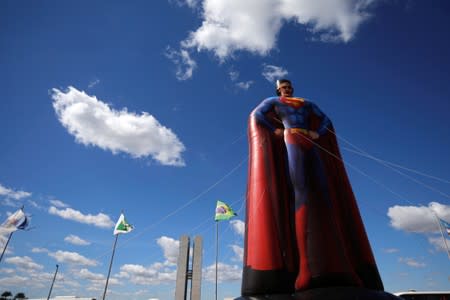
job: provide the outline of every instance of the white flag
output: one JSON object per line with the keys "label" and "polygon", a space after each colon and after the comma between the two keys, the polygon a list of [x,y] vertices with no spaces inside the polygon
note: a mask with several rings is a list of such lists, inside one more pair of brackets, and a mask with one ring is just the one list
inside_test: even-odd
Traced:
{"label": "white flag", "polygon": [[23,209],[20,209],[8,217],[4,223],[2,225],[7,231],[12,232],[13,232],[17,230],[22,230],[26,229],[29,223],[28,217],[27,217],[23,211]]}
{"label": "white flag", "polygon": [[131,225],[126,221],[124,216],[122,212],[115,226],[114,232],[114,236],[115,235],[122,233],[126,233],[130,232],[133,228],[133,226]]}

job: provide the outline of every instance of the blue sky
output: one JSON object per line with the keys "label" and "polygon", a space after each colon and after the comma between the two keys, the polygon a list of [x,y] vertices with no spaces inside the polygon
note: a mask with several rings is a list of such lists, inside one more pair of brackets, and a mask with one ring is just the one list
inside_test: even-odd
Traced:
{"label": "blue sky", "polygon": [[[0,132],[0,218],[4,220],[22,205],[32,218],[32,230],[15,232],[1,263],[0,290],[22,291],[30,297],[46,297],[56,265],[60,266],[53,295],[102,296],[114,239],[113,227],[122,209],[135,230],[119,238],[110,280],[108,299],[172,299],[174,294],[178,240],[182,234],[204,237],[203,281],[202,294],[206,300],[214,297],[215,224],[213,220],[216,201],[221,200],[231,205],[239,215],[231,221],[219,223],[220,241],[219,298],[239,296],[240,291],[248,150],[246,136],[247,118],[252,109],[264,98],[274,95],[274,81],[280,77],[292,78],[296,94],[313,100],[333,121],[350,178],[386,290],[392,292],[410,289],[425,290],[449,290],[449,262],[432,211],[450,223],[450,129],[448,115],[450,111],[450,4],[446,1],[418,1],[344,0],[338,1],[248,0],[97,1],[0,1]],[[4,245],[7,236],[3,232],[0,243]]]}

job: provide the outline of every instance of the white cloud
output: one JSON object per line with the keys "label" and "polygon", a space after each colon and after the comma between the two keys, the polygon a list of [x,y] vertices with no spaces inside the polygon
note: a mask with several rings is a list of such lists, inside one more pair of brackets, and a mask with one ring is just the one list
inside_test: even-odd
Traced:
{"label": "white cloud", "polygon": [[6,187],[1,184],[0,185],[0,196],[3,196],[7,198],[11,198],[17,200],[24,199],[22,198],[30,197],[32,194],[28,192],[19,190],[14,190]]}
{"label": "white cloud", "polygon": [[164,256],[170,264],[176,264],[177,262],[179,250],[179,241],[165,236],[161,237],[157,239],[157,244],[162,248]]}
{"label": "white cloud", "polygon": [[197,66],[196,62],[192,59],[189,53],[186,49],[181,49],[177,51],[169,47],[166,48],[165,56],[171,60],[176,66],[176,78],[181,81],[187,80],[192,78],[193,72]]}
{"label": "white cloud", "polygon": [[[48,287],[48,282],[51,282],[53,278],[54,274],[54,273],[45,272],[39,271],[35,271],[33,272],[27,272],[27,276],[28,274],[30,277],[27,286],[33,286],[37,288],[43,288]],[[62,277],[61,273],[59,273],[56,280],[58,281],[62,279]]]}
{"label": "white cloud", "polygon": [[49,200],[50,203],[54,206],[58,208],[65,208],[70,206],[62,201],[58,200],[54,199],[56,200]]}
{"label": "white cloud", "polygon": [[223,60],[239,50],[265,55],[276,46],[277,37],[283,24],[293,22],[304,26],[315,36],[320,40],[327,42],[332,41],[340,41],[347,42],[353,38],[359,26],[370,17],[369,9],[376,0],[317,0],[313,1],[303,0],[249,0],[245,1],[235,0],[203,0],[202,23],[200,27],[194,31],[190,32],[189,36],[181,43],[183,48],[195,48],[199,51],[204,50],[212,51],[219,59]]}
{"label": "white cloud", "polygon": [[42,270],[43,266],[34,262],[33,259],[27,256],[19,257],[20,256],[16,256],[14,257],[10,257],[5,259],[5,262],[8,263],[13,264],[20,268],[24,270]]}
{"label": "white cloud", "polygon": [[157,243],[163,251],[163,254],[166,260],[165,262],[156,262],[149,266],[146,266],[134,264],[126,264],[120,267],[120,272],[114,275],[115,278],[120,279],[127,279],[132,283],[140,285],[155,285],[166,282],[172,282],[176,280],[176,266],[179,250],[179,241],[169,237],[163,236],[157,239]]}
{"label": "white cloud", "polygon": [[130,112],[125,108],[119,111],[112,108],[107,104],[73,87],[64,92],[57,89],[52,89],[53,106],[60,122],[76,139],[80,144],[96,146],[105,150],[109,150],[114,154],[121,152],[128,153],[134,158],[151,157],[162,165],[185,166],[181,153],[186,149],[175,134],[168,128],[162,125],[151,115],[145,112],[140,115]]}
{"label": "white cloud", "polygon": [[101,213],[96,214],[98,215],[93,215],[89,214],[85,215],[79,211],[75,210],[71,208],[61,209],[61,210],[53,206],[51,206],[48,211],[51,214],[59,216],[65,219],[71,220],[82,223],[92,225],[103,228],[110,228],[114,226],[114,222],[110,218],[108,215]]}
{"label": "white cloud", "polygon": [[[72,271],[75,277],[79,279],[88,280],[90,283],[87,287],[86,289],[92,291],[100,291],[104,289],[105,282],[107,277],[103,274],[98,273],[94,273],[85,268],[81,268],[83,269],[76,271]],[[121,285],[122,283],[118,280],[116,278],[110,277],[109,280],[109,285]],[[108,292],[111,293],[111,291]],[[65,279],[64,282],[66,281]]]}
{"label": "white cloud", "polygon": [[12,286],[27,286],[29,283],[29,278],[27,277],[20,276],[14,275],[16,276],[8,276],[4,278],[0,278],[0,286],[5,286],[3,287]]}
{"label": "white cloud", "polygon": [[85,268],[82,269],[76,273],[79,278],[85,279],[93,281],[102,281],[106,280],[105,276],[102,274],[94,273]]}
{"label": "white cloud", "polygon": [[213,51],[217,57],[223,60],[237,50],[245,50],[263,55],[273,48],[275,44],[277,34],[282,24],[282,20],[274,11],[277,5],[276,1],[264,0],[249,0],[245,1],[233,0],[203,0],[203,18],[202,25],[195,31],[191,32],[186,40],[182,42],[182,46],[189,48],[197,48],[198,51],[203,50]]}
{"label": "white cloud", "polygon": [[169,0],[169,3],[174,3],[180,6],[186,5],[191,8],[196,8],[200,0]]}
{"label": "white cloud", "polygon": [[176,272],[175,268],[167,268],[164,264],[156,263],[148,267],[145,267],[141,265],[131,264],[127,264],[123,265],[120,269],[120,278],[129,278],[130,282],[140,285],[156,285],[165,282],[172,282],[176,280]]}
{"label": "white cloud", "polygon": [[244,222],[240,220],[231,220],[230,223],[234,232],[238,234],[243,237],[244,237],[245,231],[245,222]]}
{"label": "white cloud", "polygon": [[235,86],[240,89],[247,90],[250,88],[250,86],[255,82],[250,80],[248,81],[242,81],[238,82],[239,77],[240,75],[238,71],[232,69],[229,73],[230,78],[233,83],[234,81]]}
{"label": "white cloud", "polygon": [[270,82],[274,84],[277,79],[281,79],[285,77],[289,74],[288,71],[283,68],[278,66],[270,65],[265,64],[263,67],[263,71],[262,75]]}
{"label": "white cloud", "polygon": [[241,247],[237,245],[233,245],[229,246],[231,247],[235,255],[235,258],[233,258],[234,261],[238,261],[242,262],[243,261],[244,249]]}
{"label": "white cloud", "polygon": [[100,83],[100,80],[99,79],[95,79],[91,81],[90,81],[88,85],[88,88],[91,88],[95,86]]}
{"label": "white cloud", "polygon": [[438,233],[439,229],[437,221],[433,213],[433,211],[438,214],[438,216],[447,221],[450,219],[450,206],[433,202],[426,206],[401,206],[397,205],[389,208],[387,213],[391,220],[390,223],[392,227],[409,232],[422,233]]}
{"label": "white cloud", "polygon": [[[432,245],[433,245],[436,250],[439,251],[446,252],[447,250],[445,242],[441,235],[434,237],[428,237],[428,242]],[[450,245],[450,239],[446,238],[446,241],[447,245]]]}
{"label": "white cloud", "polygon": [[237,82],[236,85],[238,88],[245,90],[248,90],[254,82],[255,81],[247,81],[245,82]]}
{"label": "white cloud", "polygon": [[450,205],[441,204],[437,202],[431,202],[429,205],[429,206],[435,213],[438,217],[449,222],[450,222]]}
{"label": "white cloud", "polygon": [[131,274],[135,276],[146,277],[154,277],[157,273],[157,271],[153,269],[149,268],[147,268],[141,265],[131,264],[126,264],[121,267],[121,272],[126,272],[127,274]]}
{"label": "white cloud", "polygon": [[[242,276],[242,269],[240,268],[236,265],[230,265],[218,262],[218,281],[221,282],[237,281],[241,280]],[[203,274],[204,279],[208,281],[213,282],[215,281],[215,264],[206,267],[203,271],[204,276]]]}
{"label": "white cloud", "polygon": [[64,241],[65,241],[72,244],[82,246],[90,245],[91,243],[80,238],[80,237],[70,234],[72,235],[68,235],[70,236],[65,237]]}
{"label": "white cloud", "polygon": [[440,218],[448,222],[450,219],[450,205],[441,204],[436,202],[432,202],[425,206],[401,206],[397,205],[389,208],[387,213],[390,218],[390,225],[396,229],[425,235],[427,238],[429,243],[433,246],[435,250],[446,252],[446,249],[441,234],[439,224],[436,218],[436,214]]}
{"label": "white cloud", "polygon": [[399,249],[395,248],[385,248],[387,249],[383,249],[382,248],[383,252],[388,253],[395,253],[400,251]]}
{"label": "white cloud", "polygon": [[36,202],[32,200],[28,200],[28,203],[33,207],[38,209],[42,209],[43,207],[41,206]]}
{"label": "white cloud", "polygon": [[399,260],[399,262],[403,263],[409,266],[416,268],[422,268],[426,267],[426,264],[422,262],[418,262],[418,261],[412,258],[404,258],[400,257]]}
{"label": "white cloud", "polygon": [[47,253],[49,254],[48,255],[54,258],[60,263],[65,263],[77,265],[95,266],[99,263],[97,261],[90,259],[87,258],[75,252],[71,252],[58,250],[59,251]]}
{"label": "white cloud", "polygon": [[35,247],[33,248],[32,248],[31,252],[34,253],[48,253],[49,251],[49,250],[45,248],[41,248]]}
{"label": "white cloud", "polygon": [[11,275],[15,273],[16,271],[15,269],[11,268],[2,268],[2,273],[4,274]]}
{"label": "white cloud", "polygon": [[340,41],[347,42],[353,38],[359,26],[370,17],[369,10],[376,0],[323,0],[318,1],[296,0],[282,0],[280,10],[284,18],[294,20],[299,24],[306,25],[311,32],[319,35],[319,39],[325,42],[334,41]]}
{"label": "white cloud", "polygon": [[232,70],[229,73],[230,78],[233,82],[234,81],[238,80],[239,76],[240,75],[238,71]]}

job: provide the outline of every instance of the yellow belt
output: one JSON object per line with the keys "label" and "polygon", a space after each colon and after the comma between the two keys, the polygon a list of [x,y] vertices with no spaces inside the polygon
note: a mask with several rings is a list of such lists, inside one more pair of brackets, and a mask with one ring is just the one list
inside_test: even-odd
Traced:
{"label": "yellow belt", "polygon": [[300,133],[307,135],[308,135],[308,131],[309,132],[307,129],[299,128],[288,128],[287,130],[291,133],[293,134]]}

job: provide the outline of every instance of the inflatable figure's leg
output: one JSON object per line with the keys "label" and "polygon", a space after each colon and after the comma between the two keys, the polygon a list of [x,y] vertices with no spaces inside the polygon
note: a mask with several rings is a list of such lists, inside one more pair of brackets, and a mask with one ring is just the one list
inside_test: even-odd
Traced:
{"label": "inflatable figure's leg", "polygon": [[300,145],[286,143],[286,147],[288,156],[289,172],[290,178],[294,192],[295,210],[295,225],[297,245],[299,256],[299,273],[296,280],[295,286],[308,286],[311,278],[311,273],[309,266],[307,252],[307,229],[308,209],[307,205],[305,205],[308,198],[308,192],[305,174],[305,152],[301,149]]}
{"label": "inflatable figure's leg", "polygon": [[354,272],[345,254],[345,248],[340,238],[339,230],[335,223],[334,217],[323,167],[315,148],[304,150],[300,145],[287,145],[290,175],[295,194],[295,202],[296,208],[295,217],[296,235],[299,254],[299,273],[296,280],[295,289],[300,290],[311,288],[341,285],[361,286],[361,282]]}

